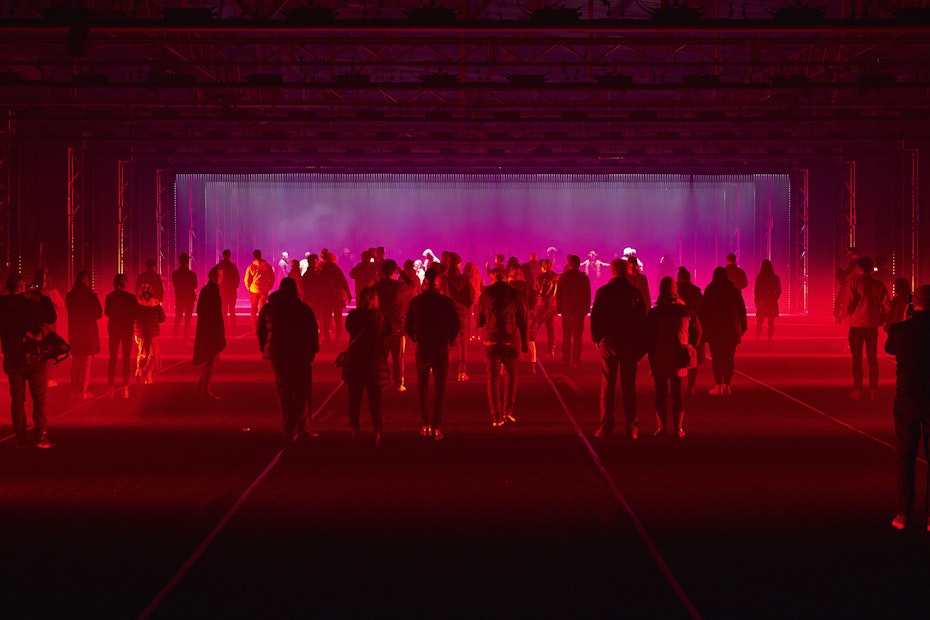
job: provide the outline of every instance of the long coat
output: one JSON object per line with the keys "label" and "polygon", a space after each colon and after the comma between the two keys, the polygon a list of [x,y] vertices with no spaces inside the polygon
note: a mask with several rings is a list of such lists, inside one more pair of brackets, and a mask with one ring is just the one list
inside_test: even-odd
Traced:
{"label": "long coat", "polygon": [[193,356],[193,365],[205,363],[226,347],[225,330],[219,286],[211,280],[201,289],[196,308],[197,318]]}
{"label": "long coat", "polygon": [[646,328],[648,347],[648,357],[652,375],[658,377],[686,376],[688,369],[698,366],[696,356],[692,356],[692,360],[687,367],[678,367],[682,347],[686,345],[696,346],[701,336],[700,324],[691,310],[677,297],[668,298],[660,296],[656,306],[650,309],[646,319]]}
{"label": "long coat", "polygon": [[705,289],[699,313],[699,317],[703,331],[703,341],[710,343],[728,344],[735,345],[741,342],[741,338],[747,327],[747,320],[745,304],[740,291],[728,280],[719,281],[714,279]]}
{"label": "long coat", "polygon": [[97,354],[100,350],[99,330],[97,321],[102,317],[103,311],[98,295],[89,287],[74,288],[67,293],[65,302],[68,316],[68,339],[73,355],[88,356]]}
{"label": "long coat", "polygon": [[343,378],[348,383],[361,383],[366,385],[375,380],[383,382],[387,375],[387,355],[384,348],[383,339],[391,333],[391,328],[379,309],[357,308],[347,314],[345,326],[350,338],[350,343],[347,347]]}

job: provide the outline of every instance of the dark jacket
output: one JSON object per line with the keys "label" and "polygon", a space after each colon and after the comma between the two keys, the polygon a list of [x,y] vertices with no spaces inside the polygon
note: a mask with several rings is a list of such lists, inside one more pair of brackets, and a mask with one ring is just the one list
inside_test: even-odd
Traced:
{"label": "dark jacket", "polygon": [[97,321],[102,317],[103,311],[98,295],[92,289],[85,287],[76,287],[67,293],[65,302],[68,316],[68,339],[73,355],[89,356],[97,354],[100,350],[99,330]]}
{"label": "dark jacket", "polygon": [[591,306],[591,283],[589,277],[578,269],[568,268],[559,276],[559,282],[556,292],[557,309],[560,314],[576,317],[583,317],[589,313]]}
{"label": "dark jacket", "polygon": [[0,297],[0,344],[3,354],[3,367],[6,372],[27,367],[24,342],[27,331],[36,334],[41,333],[41,325],[56,323],[57,315],[49,297],[36,294],[19,293]]}
{"label": "dark jacket", "polygon": [[528,312],[526,308],[524,299],[509,283],[498,281],[485,288],[480,295],[476,311],[477,327],[482,328],[488,324],[488,314],[491,310],[495,297],[507,297],[514,301],[516,312],[517,333],[512,335],[511,339],[506,342],[495,342],[486,329],[482,331],[485,344],[501,344],[510,345],[515,347],[520,346],[522,351],[526,351],[528,347],[527,326]]}
{"label": "dark jacket", "polygon": [[198,365],[208,361],[216,354],[223,350],[226,346],[225,329],[220,292],[220,286],[208,279],[207,284],[201,289],[196,308],[197,320],[193,352],[193,364]]}
{"label": "dark jacket", "polygon": [[889,328],[885,349],[887,353],[896,356],[896,397],[912,401],[916,400],[925,405],[930,404],[930,354],[930,311],[915,311],[912,319],[892,324]]}
{"label": "dark jacket", "polygon": [[298,297],[295,291],[278,290],[271,294],[268,301],[263,307],[258,317],[256,329],[259,345],[263,358],[278,362],[289,362],[312,361],[319,350],[319,333],[317,321],[313,310]]}
{"label": "dark jacket", "polygon": [[754,289],[754,300],[756,308],[756,316],[766,318],[773,318],[779,316],[778,301],[782,293],[780,278],[776,274],[770,273],[760,273],[755,280]]}
{"label": "dark jacket", "polygon": [[235,294],[242,282],[240,278],[240,273],[237,267],[231,260],[223,259],[216,265],[223,273],[222,281],[219,286],[222,293],[226,295]]}
{"label": "dark jacket", "polygon": [[157,299],[150,293],[143,292],[138,301],[138,306],[136,311],[134,335],[139,338],[152,338],[160,335],[160,324],[166,321],[166,315],[164,309]]}
{"label": "dark jacket", "polygon": [[160,275],[155,271],[147,270],[139,274],[136,283],[135,292],[136,296],[140,295],[144,286],[148,285],[149,289],[152,293],[160,302],[164,300],[164,285]]}
{"label": "dark jacket", "polygon": [[390,325],[394,335],[399,336],[403,335],[404,329],[404,323],[408,306],[416,291],[416,285],[408,279],[407,275],[403,272],[398,279],[385,277],[378,281],[373,287],[378,299],[378,305],[386,320]]}
{"label": "dark jacket", "polygon": [[417,345],[417,356],[431,359],[437,356],[448,355],[449,349],[461,329],[461,322],[454,303],[450,298],[436,291],[425,290],[410,301],[404,325],[404,331]]}
{"label": "dark jacket", "polygon": [[646,308],[642,293],[624,277],[614,277],[597,291],[592,309],[590,322],[592,339],[596,343],[602,342],[618,352],[622,350],[635,354],[638,359],[647,352],[644,331]]}
{"label": "dark jacket", "polygon": [[345,365],[343,369],[343,379],[348,383],[359,383],[368,384],[381,378],[387,377],[387,357],[384,345],[384,337],[391,333],[391,329],[380,310],[372,308],[356,308],[347,314],[345,326],[349,336],[349,344],[346,351]]}
{"label": "dark jacket", "polygon": [[[686,376],[688,368],[697,366],[696,347],[701,337],[700,324],[692,311],[677,297],[660,295],[656,305],[647,314],[646,323],[647,346],[650,366],[653,376],[662,377]],[[682,346],[691,345],[691,361],[687,367],[678,367]]]}
{"label": "dark jacket", "polygon": [[112,336],[128,337],[133,335],[135,319],[138,309],[138,301],[135,295],[125,290],[114,290],[105,297],[105,313],[108,318],[107,332]]}
{"label": "dark jacket", "polygon": [[745,304],[740,291],[728,279],[712,281],[705,289],[699,313],[699,318],[703,331],[703,340],[710,343],[730,344],[734,345],[741,342],[741,337],[747,328],[747,318]]}
{"label": "dark jacket", "polygon": [[186,266],[182,266],[172,272],[172,281],[176,302],[180,304],[193,304],[197,296],[196,290],[198,284],[196,274]]}
{"label": "dark jacket", "polygon": [[323,285],[321,288],[321,301],[324,308],[333,309],[344,308],[348,302],[352,301],[352,294],[345,276],[343,272],[336,263],[325,261],[321,264],[320,271]]}

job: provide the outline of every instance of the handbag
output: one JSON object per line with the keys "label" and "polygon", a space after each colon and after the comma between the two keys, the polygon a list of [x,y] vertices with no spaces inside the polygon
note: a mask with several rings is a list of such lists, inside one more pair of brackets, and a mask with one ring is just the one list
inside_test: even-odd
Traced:
{"label": "handbag", "polygon": [[70,346],[60,334],[47,328],[43,327],[39,333],[31,332],[26,332],[23,341],[27,364],[31,365],[53,360],[57,364],[69,357],[71,350]]}

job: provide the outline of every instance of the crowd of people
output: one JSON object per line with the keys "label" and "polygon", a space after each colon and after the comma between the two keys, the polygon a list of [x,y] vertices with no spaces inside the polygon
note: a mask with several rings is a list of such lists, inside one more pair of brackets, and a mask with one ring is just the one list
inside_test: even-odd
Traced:
{"label": "crowd of people", "polygon": [[[188,342],[192,314],[197,315],[192,362],[203,366],[196,390],[198,398],[216,399],[210,382],[229,329],[236,327],[237,290],[243,284],[249,296],[250,329],[273,370],[280,401],[284,434],[289,441],[315,436],[309,420],[313,361],[322,346],[341,349],[344,327],[348,340],[339,359],[349,392],[349,420],[353,441],[359,441],[361,405],[365,392],[376,444],[382,443],[382,389],[406,392],[404,357],[407,341],[416,346],[416,373],[423,437],[441,441],[444,397],[453,353],[457,358],[456,381],[468,381],[468,341],[482,343],[490,418],[493,427],[516,423],[517,361],[525,354],[534,372],[540,355],[559,359],[569,367],[580,364],[586,317],[590,314],[590,335],[601,359],[600,424],[594,436],[601,439],[614,433],[618,377],[624,427],[630,439],[640,437],[635,382],[639,363],[646,357],[654,381],[657,436],[684,437],[685,399],[694,394],[698,367],[710,354],[714,380],[710,395],[731,396],[736,351],[748,328],[744,292],[750,280],[731,253],[703,291],[666,254],[657,266],[658,296],[653,300],[639,260],[632,251],[603,264],[592,250],[585,261],[570,253],[560,273],[552,260],[531,254],[527,262],[498,255],[486,264],[487,285],[478,266],[454,252],[425,251],[419,259],[399,263],[385,256],[384,248],[368,248],[346,276],[334,253],[326,249],[293,261],[284,252],[275,269],[257,249],[243,276],[225,249],[200,292],[186,253],[170,276],[175,303],[174,338]],[[90,398],[91,362],[100,349],[97,321],[106,316],[108,341],[107,396],[129,398],[130,379],[150,384],[160,364],[160,325],[165,322],[165,287],[154,260],[148,260],[131,293],[127,275],[118,273],[102,305],[87,271],[80,271],[65,298],[53,287],[47,270],[40,268],[29,285],[19,273],[8,277],[0,311],[4,365],[10,383],[12,420],[18,446],[50,447],[45,409],[47,388],[56,385],[53,363],[27,360],[25,342],[57,329],[59,318],[65,316],[72,357],[70,384],[76,398]],[[913,344],[928,337],[924,312],[930,300],[930,288],[922,287],[912,295],[907,279],[892,280],[884,261],[863,257],[852,247],[847,268],[838,272],[835,319],[848,323],[854,399],[876,399],[878,387],[877,343],[880,328],[889,333],[886,350],[899,358],[895,414],[899,439],[901,508],[894,525],[903,527],[913,501],[913,470],[920,424],[927,422],[929,400],[915,378],[927,379],[927,356]],[[782,288],[771,261],[763,260],[753,286],[757,340],[773,339]],[[27,432],[25,397],[27,387],[33,398],[34,439]],[[556,320],[561,317],[561,351],[556,348]],[[868,362],[868,388],[864,387],[863,348]],[[546,347],[536,345],[543,326]],[[122,361],[121,383],[116,382],[119,357]],[[611,277],[597,284],[608,269]],[[342,317],[354,298],[355,307]]]}

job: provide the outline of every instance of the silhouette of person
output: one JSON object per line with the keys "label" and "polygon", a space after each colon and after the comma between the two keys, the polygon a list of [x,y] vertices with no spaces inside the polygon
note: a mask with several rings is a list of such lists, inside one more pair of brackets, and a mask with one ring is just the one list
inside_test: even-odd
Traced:
{"label": "silhouette of person", "polygon": [[736,254],[730,253],[726,257],[726,263],[725,268],[727,276],[730,281],[740,292],[744,289],[748,287],[748,278],[746,272],[736,264]]}
{"label": "silhouette of person", "polygon": [[905,278],[897,278],[894,282],[894,294],[890,302],[890,310],[888,314],[883,328],[885,332],[889,331],[891,325],[895,323],[904,321],[910,318],[913,314],[912,294],[909,281]]}
{"label": "silhouette of person", "polygon": [[[41,333],[42,325],[56,323],[57,315],[50,299],[42,295],[37,286],[27,287],[21,274],[13,273],[6,280],[7,295],[0,298],[0,342],[3,354],[3,368],[8,378],[11,400],[11,417],[17,447],[25,448],[34,445],[39,448],[50,448],[55,445],[49,440],[46,406],[48,384],[47,361],[31,362],[27,359],[26,339],[30,333],[36,336]],[[31,396],[33,405],[32,417],[37,439],[32,443],[28,436],[25,405],[27,385]]]}
{"label": "silhouette of person", "polygon": [[391,374],[393,389],[398,392],[406,392],[404,359],[406,340],[404,333],[404,325],[408,304],[415,294],[417,287],[408,274],[399,268],[394,259],[385,259],[382,264],[383,276],[373,287],[378,299],[378,306],[392,331],[385,339],[384,348],[392,360],[392,370]]}
{"label": "silhouette of person", "polygon": [[220,280],[219,290],[222,302],[222,310],[224,318],[227,322],[230,329],[234,329],[236,322],[236,310],[237,290],[242,282],[239,270],[235,264],[231,260],[231,252],[228,248],[222,251],[222,259],[217,265],[223,274]]}
{"label": "silhouette of person", "polygon": [[[138,306],[135,318],[134,336],[137,347],[136,370],[136,379],[147,384],[153,383],[153,373],[160,365],[158,341],[160,333],[160,324],[166,321],[165,312],[161,304],[150,290],[145,285],[138,299]],[[126,392],[128,396],[128,387]]]}
{"label": "silhouette of person", "polygon": [[450,252],[448,258],[448,266],[446,272],[441,276],[442,292],[452,300],[459,319],[460,329],[455,342],[455,347],[458,352],[458,364],[457,381],[465,381],[469,379],[467,372],[467,347],[466,326],[477,298],[474,293],[474,288],[469,278],[461,272],[462,261],[461,256],[454,252]]}
{"label": "silhouette of person", "polygon": [[[885,351],[896,357],[896,391],[893,410],[897,459],[897,512],[892,521],[893,528],[902,529],[907,527],[915,500],[915,467],[922,433],[926,452],[930,430],[930,352],[930,285],[917,286],[913,294],[914,313],[911,319],[890,325]],[[926,527],[930,532],[930,518]]]}
{"label": "silhouette of person", "polygon": [[71,389],[75,396],[84,399],[93,398],[89,389],[93,357],[100,351],[100,341],[97,321],[103,316],[103,309],[97,293],[92,290],[89,271],[81,270],[76,274],[75,281],[65,300],[68,316],[68,340],[71,347]]}
{"label": "silhouette of person", "polygon": [[[468,278],[473,290],[473,298],[475,301],[479,298],[484,285],[480,270],[475,262],[470,261],[465,263],[463,270],[464,275]],[[476,324],[476,304],[473,303],[470,309],[469,318],[464,329],[465,336],[469,341],[478,339]]]}
{"label": "silhouette of person", "polygon": [[314,436],[309,429],[309,421],[312,378],[312,363],[319,350],[319,329],[314,313],[299,297],[295,281],[289,277],[280,281],[279,289],[271,294],[259,314],[256,326],[256,334],[263,359],[270,360],[274,374],[282,416],[282,429],[285,442],[289,443],[298,438]]}
{"label": "silhouette of person", "polygon": [[774,323],[779,314],[778,301],[782,292],[780,278],[775,274],[771,260],[765,259],[761,264],[759,273],[756,278],[754,286],[754,298],[757,320],[755,334],[756,341],[760,339],[763,328],[763,324],[767,319],[768,323],[767,337],[770,342],[773,338],[775,327]]}
{"label": "silhouette of person", "polygon": [[382,431],[383,421],[382,380],[387,377],[387,359],[383,344],[384,338],[390,334],[391,328],[378,307],[376,294],[372,288],[366,287],[360,291],[357,300],[357,307],[347,314],[345,328],[349,336],[349,342],[346,352],[343,376],[349,390],[349,424],[352,432],[351,439],[354,444],[359,443],[361,406],[363,394],[367,393],[370,417],[375,435],[375,445],[380,446],[382,442]]}
{"label": "silhouette of person", "polygon": [[[483,330],[487,376],[487,390],[493,426],[499,427],[508,422],[516,422],[514,411],[516,398],[518,345],[523,352],[528,351],[527,330],[527,312],[524,299],[505,279],[506,275],[502,266],[492,269],[492,284],[484,289],[478,301],[477,326]],[[505,378],[501,382],[502,371]]]}
{"label": "silhouette of person", "polygon": [[183,337],[186,342],[189,338],[189,330],[197,296],[197,288],[198,284],[196,275],[190,268],[190,256],[183,252],[179,257],[179,266],[171,275],[175,299],[175,316],[172,337],[177,341],[179,328],[183,317],[184,328]]}
{"label": "silhouette of person", "polygon": [[631,266],[626,259],[616,258],[610,263],[612,278],[597,290],[591,312],[591,334],[600,354],[601,361],[600,425],[595,434],[599,439],[611,435],[615,422],[614,413],[618,372],[621,386],[626,430],[630,439],[638,439],[638,422],[635,384],[637,365],[646,352],[645,329],[646,307],[641,292],[628,281]]}
{"label": "silhouette of person", "polygon": [[677,277],[677,267],[670,253],[666,253],[661,258],[659,262],[656,266],[657,277],[655,282],[657,289],[663,277],[670,277],[675,281]]}
{"label": "silhouette of person", "polygon": [[[696,317],[699,311],[703,296],[700,288],[692,283],[690,273],[684,266],[678,267],[677,278],[677,282],[678,296],[686,305]],[[706,358],[704,343],[699,339],[697,343],[694,343],[697,348],[697,363],[692,367],[688,368],[686,393],[690,396],[694,395],[699,365],[703,364]]]}
{"label": "silhouette of person", "polygon": [[712,280],[705,289],[699,313],[699,318],[703,332],[703,341],[709,345],[715,382],[715,387],[708,392],[713,395],[731,395],[731,383],[735,368],[735,352],[747,327],[747,316],[744,301],[739,289],[729,280],[725,267],[716,267],[713,273]]}
{"label": "silhouette of person", "polygon": [[129,284],[128,277],[123,274],[115,274],[113,282],[114,289],[105,298],[105,314],[108,318],[107,330],[108,334],[108,382],[107,395],[112,398],[115,394],[114,388],[118,355],[122,354],[122,386],[119,392],[119,397],[128,398],[131,372],[131,365],[134,359],[129,356],[133,342],[135,318],[138,312],[138,298],[127,290]]}
{"label": "silhouette of person", "polygon": [[[438,440],[444,438],[441,430],[446,382],[448,377],[450,348],[458,336],[461,328],[460,314],[453,299],[441,293],[440,273],[437,267],[433,266],[426,270],[424,281],[424,290],[410,301],[404,325],[404,331],[417,345],[416,358],[418,389],[422,422],[421,435]],[[432,371],[436,395],[432,409],[428,403],[429,378]]]}
{"label": "silhouette of person", "polygon": [[211,383],[213,372],[218,362],[220,352],[226,347],[225,330],[221,289],[224,276],[223,270],[219,266],[215,266],[208,272],[208,281],[201,290],[197,302],[197,319],[192,361],[193,365],[204,364],[195,394],[200,398],[217,399],[211,388]]}
{"label": "silhouette of person", "polygon": [[536,342],[539,330],[543,325],[546,329],[547,341],[547,350],[549,357],[554,357],[556,353],[555,342],[555,318],[558,312],[556,298],[559,276],[552,268],[552,261],[548,259],[539,260],[540,272],[534,282],[534,297],[535,302],[530,312],[529,345],[530,362],[534,365],[537,361],[537,346]]}
{"label": "silhouette of person", "polygon": [[[44,268],[38,268],[35,273],[32,281],[32,285],[38,288],[40,295],[49,299],[52,304],[57,316],[59,320],[66,317],[65,306],[64,300],[59,291],[53,285],[48,270]],[[47,366],[47,379],[49,388],[55,387],[59,384],[55,378],[57,365],[50,360]],[[59,332],[58,319],[55,322],[42,325],[44,330],[55,332]]]}
{"label": "silhouette of person", "polygon": [[341,337],[343,323],[342,314],[343,310],[352,300],[352,294],[344,273],[337,263],[337,256],[325,248],[321,252],[321,259],[320,274],[325,284],[322,288],[323,293],[322,304],[322,329],[325,343],[333,342],[338,345]]}
{"label": "silhouette of person", "polygon": [[[677,294],[677,283],[672,277],[664,277],[659,284],[659,294],[655,306],[650,309],[646,317],[646,330],[648,345],[648,357],[655,387],[655,403],[658,428],[655,435],[683,438],[685,434],[683,427],[684,411],[682,391],[682,379],[687,376],[689,367],[697,365],[696,346],[701,336],[700,325],[695,316]],[[671,395],[673,428],[668,429],[668,398]]]}
{"label": "silhouette of person", "polygon": [[155,259],[150,258],[145,261],[145,270],[139,274],[136,281],[135,290],[135,296],[138,298],[141,294],[143,286],[147,285],[149,289],[159,302],[164,302],[164,285],[160,275],[157,271],[157,263]]}
{"label": "silhouette of person", "polygon": [[568,365],[575,366],[579,364],[581,359],[584,321],[591,308],[591,282],[588,276],[580,270],[581,261],[577,255],[568,254],[566,268],[560,276],[556,294],[556,302],[558,311],[562,318],[562,361]]}
{"label": "silhouette of person", "polygon": [[250,329],[254,332],[258,315],[266,302],[275,282],[275,272],[269,263],[263,259],[261,250],[255,249],[253,253],[253,260],[245,270],[244,283],[250,297]]}
{"label": "silhouette of person", "polygon": [[[862,257],[857,260],[850,277],[841,291],[842,307],[845,311],[845,319],[849,324],[848,340],[852,358],[852,371],[854,388],[850,395],[851,399],[857,400],[865,397],[874,401],[877,397],[879,373],[877,354],[878,330],[891,310],[890,296],[884,285],[872,277],[874,264],[871,258]],[[869,391],[866,395],[863,391],[863,368],[862,357],[864,347],[869,369]]]}

